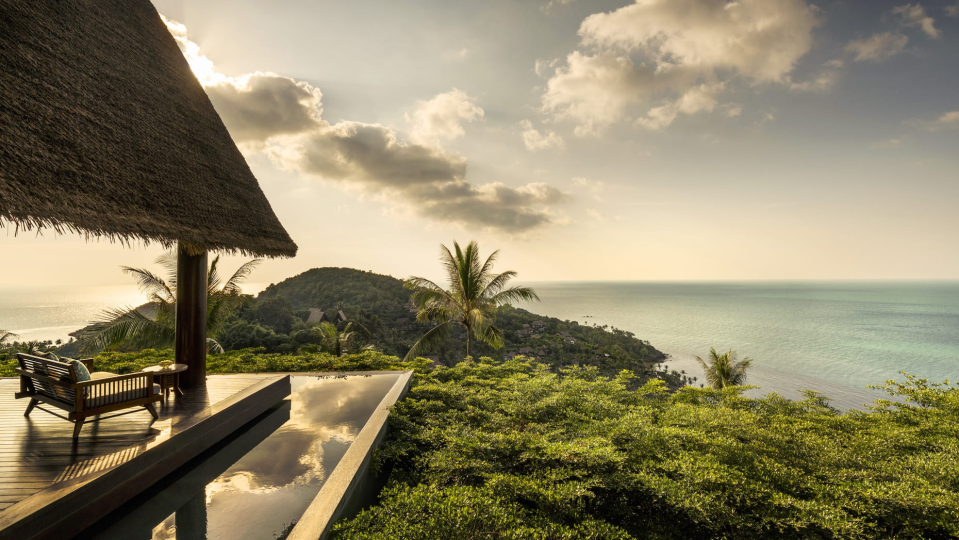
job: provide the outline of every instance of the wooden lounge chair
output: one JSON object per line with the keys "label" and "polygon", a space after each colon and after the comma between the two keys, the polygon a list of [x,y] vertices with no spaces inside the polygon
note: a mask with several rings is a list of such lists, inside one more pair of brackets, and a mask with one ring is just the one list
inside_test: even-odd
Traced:
{"label": "wooden lounge chair", "polygon": [[[31,398],[24,416],[28,416],[39,402],[68,411],[68,420],[75,422],[73,438],[77,439],[85,420],[89,417],[134,407],[144,406],[156,420],[159,416],[153,404],[162,400],[159,385],[154,385],[152,374],[142,372],[123,375],[101,372],[92,373],[92,380],[78,382],[76,374],[70,363],[17,353],[19,367],[14,370],[20,374],[20,392],[15,394],[15,398]],[[79,360],[92,372],[93,359]]]}

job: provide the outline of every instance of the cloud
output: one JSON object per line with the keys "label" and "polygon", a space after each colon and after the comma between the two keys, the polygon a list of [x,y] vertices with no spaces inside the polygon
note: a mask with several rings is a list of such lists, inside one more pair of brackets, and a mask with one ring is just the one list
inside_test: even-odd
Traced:
{"label": "cloud", "polygon": [[757,81],[781,81],[812,45],[811,31],[819,22],[814,10],[804,0],[743,0],[736,2],[721,0],[637,0],[635,4],[611,12],[591,15],[582,23],[579,33],[585,44],[608,48],[615,47],[627,51],[642,50],[658,63],[709,69],[726,68]]}
{"label": "cloud", "polygon": [[928,131],[939,131],[955,129],[959,129],[959,110],[944,113],[937,119],[930,121],[918,121],[918,124]]}
{"label": "cloud", "polygon": [[549,0],[547,3],[540,6],[540,10],[546,13],[550,13],[552,9],[553,9],[559,6],[572,4],[577,0]]}
{"label": "cloud", "polygon": [[608,189],[608,185],[604,182],[581,177],[575,177],[571,179],[575,185],[584,189],[590,193],[596,201],[602,201],[602,194]]}
{"label": "cloud", "polygon": [[395,130],[387,126],[348,121],[331,124],[322,118],[322,92],[310,84],[271,73],[253,73],[233,78],[217,73],[212,63],[200,54],[197,46],[186,38],[186,27],[165,19],[191,66],[199,66],[203,74],[201,81],[226,126],[245,152],[265,152],[278,167],[368,194],[414,212],[430,220],[489,230],[510,235],[523,235],[541,227],[564,223],[566,219],[553,211],[552,206],[570,201],[569,195],[541,182],[513,188],[497,182],[477,186],[466,181],[467,161],[462,155],[443,149],[440,142],[463,136],[463,123],[481,119],[484,113],[466,93],[455,89],[421,102],[409,117],[412,127],[410,141],[404,141]]}
{"label": "cloud", "polygon": [[897,16],[902,24],[908,27],[918,27],[931,38],[938,38],[940,33],[934,26],[934,19],[926,14],[923,5],[918,4],[908,4],[896,7],[891,12]]}
{"label": "cloud", "polygon": [[717,106],[717,96],[724,89],[724,83],[715,83],[711,84],[704,84],[690,88],[680,98],[649,110],[646,116],[636,120],[637,124],[651,130],[661,130],[668,126],[675,120],[679,113],[692,114],[703,111],[711,112]]}
{"label": "cloud", "polygon": [[[581,135],[600,132],[608,126],[623,119],[628,106],[646,102],[656,96],[667,96],[665,104],[650,108],[637,123],[658,129],[670,124],[678,114],[713,110],[718,91],[726,88],[726,82],[734,77],[742,77],[750,83],[791,83],[789,75],[800,58],[811,49],[812,31],[819,23],[816,9],[802,0],[741,0],[733,3],[722,0],[636,0],[634,4],[606,13],[598,13],[585,18],[579,30],[582,46],[591,52],[575,51],[567,57],[566,66],[558,66],[547,84],[542,108],[559,120],[570,120],[577,123],[576,133]],[[637,65],[634,56],[643,59]]]}
{"label": "cloud", "polygon": [[886,140],[877,141],[869,145],[871,149],[895,149],[900,148],[902,144],[902,139],[891,138]]}
{"label": "cloud", "polygon": [[877,33],[867,38],[850,41],[845,48],[846,52],[852,54],[855,61],[860,62],[871,61],[876,62],[901,53],[904,49],[908,42],[908,37],[901,33],[897,32],[885,32],[881,33]]}
{"label": "cloud", "polygon": [[212,61],[199,53],[199,46],[188,39],[186,26],[181,23],[167,18],[160,14],[162,20],[165,24],[168,30],[174,38],[195,75],[201,84],[205,86],[226,78],[225,76],[216,72]]}
{"label": "cloud", "polygon": [[254,143],[264,141],[272,136],[297,133],[313,128],[320,120],[322,95],[320,90],[308,84],[274,74],[258,72],[235,78],[219,78],[214,82],[210,81],[204,86],[209,98],[229,129],[232,137],[239,143]]}
{"label": "cloud", "polygon": [[459,61],[465,60],[470,56],[471,52],[469,48],[463,48],[456,50],[449,50],[444,54],[444,58],[448,60]]}
{"label": "cloud", "polygon": [[542,101],[544,111],[552,113],[557,119],[571,120],[577,123],[575,133],[579,135],[596,134],[611,124],[621,120],[627,105],[640,101],[649,92],[643,91],[654,81],[653,69],[635,66],[629,57],[609,53],[592,56],[575,51],[568,56],[566,66],[558,67],[548,82]]}
{"label": "cloud", "polygon": [[831,89],[839,80],[842,74],[841,70],[844,65],[843,61],[838,59],[834,59],[822,65],[815,77],[807,81],[799,83],[794,82],[790,83],[790,89],[794,91],[807,92],[825,92]]}
{"label": "cloud", "polygon": [[554,59],[549,61],[542,59],[537,59],[534,64],[534,72],[540,77],[546,77],[549,73],[549,69],[555,68],[559,61],[559,59]]}
{"label": "cloud", "polygon": [[954,3],[956,4],[949,5],[944,8],[946,15],[950,17],[959,17],[959,2]]}
{"label": "cloud", "polygon": [[734,103],[727,103],[722,106],[722,109],[728,118],[733,118],[741,116],[744,107],[740,104]]}
{"label": "cloud", "polygon": [[[414,186],[439,182],[454,182],[466,175],[466,160],[458,155],[444,152],[440,149],[401,141],[394,130],[382,125],[345,121],[332,125],[320,120],[313,128],[292,138],[281,138],[271,141],[269,152],[270,158],[279,165],[333,181],[347,182],[366,187],[405,190]],[[229,129],[231,123],[225,121]]]}
{"label": "cloud", "polygon": [[547,131],[545,135],[533,127],[532,123],[528,120],[522,120],[519,126],[523,129],[522,136],[526,149],[532,152],[551,148],[562,149],[565,147],[565,142],[561,136],[552,131]]}
{"label": "cloud", "polygon": [[474,103],[474,99],[462,91],[455,88],[448,92],[439,94],[428,101],[420,101],[412,115],[407,115],[407,120],[412,123],[411,137],[414,141],[424,144],[438,145],[441,140],[452,140],[463,136],[465,132],[462,126],[462,122],[471,122],[484,117],[484,111]]}

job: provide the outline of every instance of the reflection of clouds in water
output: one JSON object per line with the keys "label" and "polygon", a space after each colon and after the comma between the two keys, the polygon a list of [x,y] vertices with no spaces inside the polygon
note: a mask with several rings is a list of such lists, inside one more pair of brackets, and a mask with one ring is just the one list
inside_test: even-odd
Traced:
{"label": "reflection of clouds in water", "polygon": [[217,494],[230,492],[267,493],[291,486],[311,484],[321,482],[337,463],[381,400],[397,380],[398,375],[389,374],[339,379],[325,379],[295,378],[290,420],[240,460],[206,488],[207,505],[211,504]]}
{"label": "reflection of clouds in water", "polygon": [[397,380],[398,375],[389,374],[360,377],[351,377],[347,379],[323,379],[307,380],[293,395],[297,397],[293,402],[291,422],[301,422],[319,426],[343,426],[349,429],[351,437],[354,437],[374,409]]}
{"label": "reflection of clouds in water", "polygon": [[152,535],[152,540],[176,540],[175,514],[172,514],[153,528]]}

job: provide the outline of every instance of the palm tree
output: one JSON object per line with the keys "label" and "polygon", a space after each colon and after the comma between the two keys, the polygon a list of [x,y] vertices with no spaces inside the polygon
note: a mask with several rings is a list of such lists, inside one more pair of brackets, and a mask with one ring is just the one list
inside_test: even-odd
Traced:
{"label": "palm tree", "polygon": [[747,376],[746,372],[753,360],[747,357],[737,362],[737,354],[731,349],[720,355],[715,349],[711,347],[709,364],[698,356],[694,357],[704,368],[706,382],[714,388],[721,389],[731,386],[737,386],[745,384]]}
{"label": "palm tree", "polygon": [[15,338],[20,337],[16,334],[5,330],[0,329],[0,346],[2,346],[9,341]]}
{"label": "palm tree", "polygon": [[411,299],[418,308],[417,321],[432,323],[436,325],[417,341],[406,355],[406,359],[412,358],[434,344],[447,337],[452,327],[459,326],[466,330],[466,356],[471,357],[473,336],[497,349],[503,346],[503,334],[493,323],[493,317],[498,307],[518,300],[529,301],[540,299],[532,289],[525,287],[507,287],[508,282],[518,274],[514,271],[508,271],[498,274],[491,272],[499,251],[494,252],[482,263],[478,246],[474,240],[464,250],[454,241],[455,254],[441,244],[441,260],[448,274],[450,289],[446,290],[426,278],[412,277],[406,280],[406,287],[415,290]]}
{"label": "palm tree", "polygon": [[[165,268],[168,276],[166,280],[146,269],[122,267],[123,272],[132,275],[137,280],[140,290],[148,297],[148,303],[136,308],[130,307],[111,308],[104,311],[102,318],[86,328],[79,339],[84,349],[98,350],[127,341],[143,347],[166,347],[173,344],[175,337],[177,258],[175,253],[168,252],[158,258],[155,262]],[[207,303],[207,340],[210,351],[223,352],[222,347],[215,339],[240,298],[240,285],[262,260],[254,259],[245,263],[223,284],[218,272],[219,256],[213,259],[208,272]]]}
{"label": "palm tree", "polygon": [[14,344],[11,348],[12,352],[34,355],[39,355],[47,352],[48,347],[44,342],[37,340],[27,341],[14,343]]}
{"label": "palm tree", "polygon": [[[357,332],[352,329],[354,322],[348,322],[342,331],[337,329],[335,324],[328,322],[322,322],[316,329],[320,334],[322,343],[321,350],[336,356],[341,356],[347,354],[353,350],[357,340]],[[356,322],[356,325],[369,335],[369,332],[360,324]],[[372,348],[372,346],[368,346],[364,348]]]}

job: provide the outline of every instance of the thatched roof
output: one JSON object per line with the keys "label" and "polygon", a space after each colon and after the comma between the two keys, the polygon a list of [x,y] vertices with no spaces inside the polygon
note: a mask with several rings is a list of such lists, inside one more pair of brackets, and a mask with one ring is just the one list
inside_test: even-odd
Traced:
{"label": "thatched roof", "polygon": [[179,241],[190,247],[267,256],[294,256],[297,248],[279,222],[257,182],[150,0],[0,0],[0,224],[28,230],[48,227],[60,232],[69,230],[126,242],[137,239],[169,246]]}

